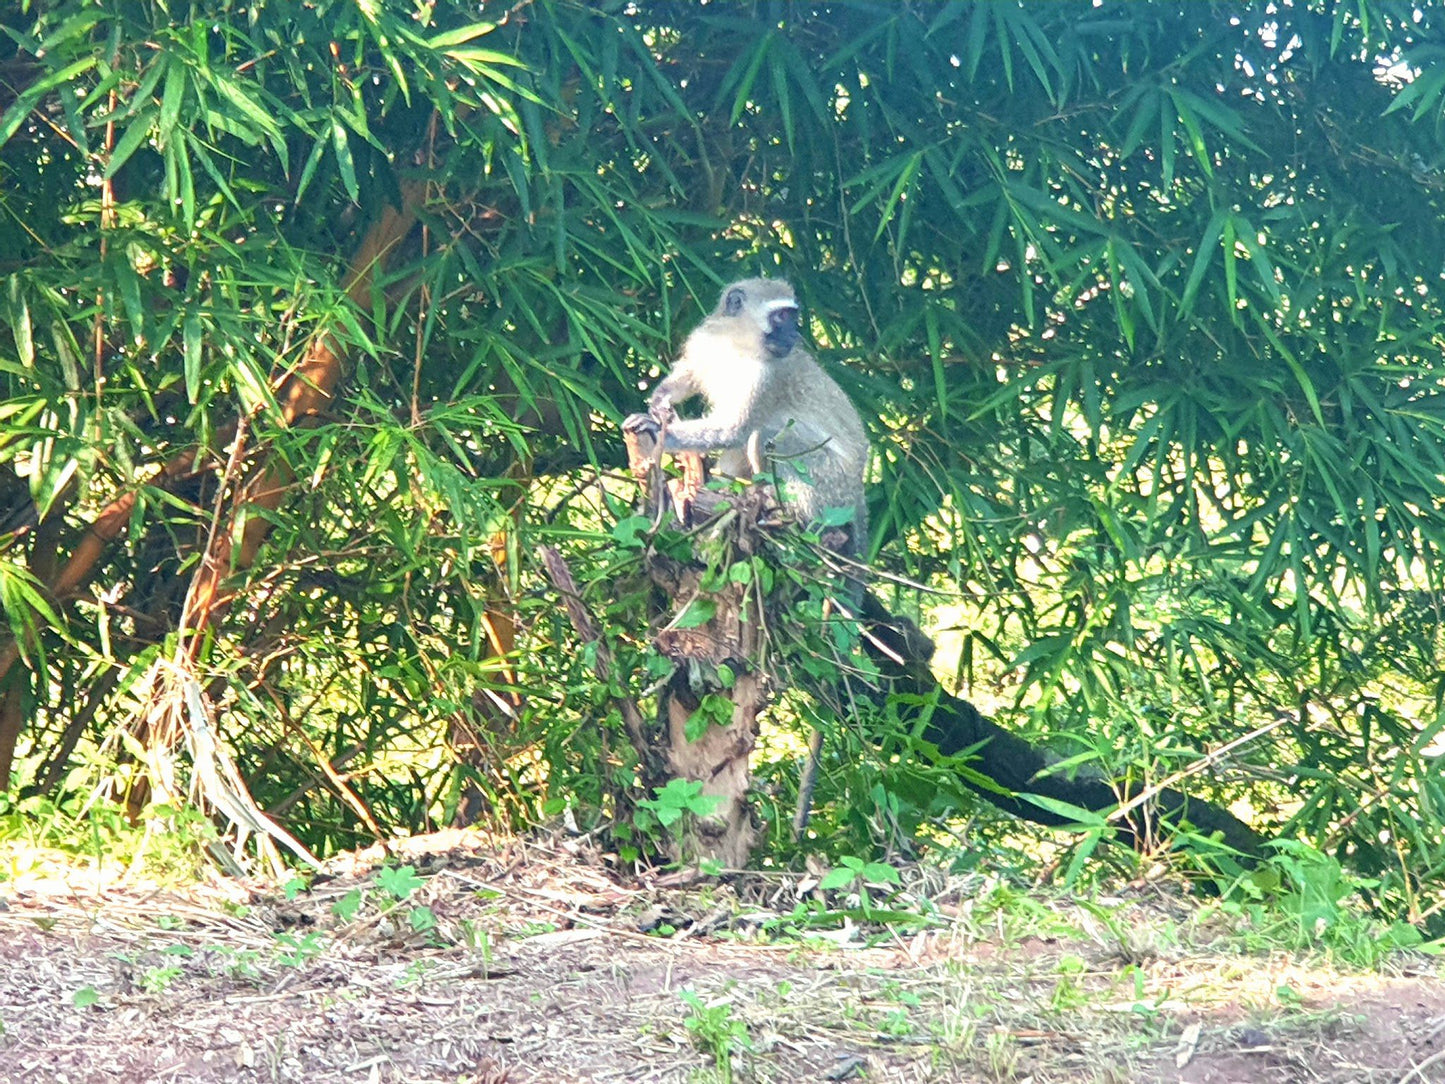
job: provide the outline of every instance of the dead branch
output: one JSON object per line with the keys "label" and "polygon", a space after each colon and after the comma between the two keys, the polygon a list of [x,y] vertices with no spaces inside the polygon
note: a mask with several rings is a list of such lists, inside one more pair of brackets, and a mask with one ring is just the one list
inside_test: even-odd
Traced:
{"label": "dead branch", "polygon": [[[594,645],[594,672],[599,680],[611,688],[613,662],[611,653],[581,597],[569,567],[556,548],[542,546],[538,552],[548,576],[562,600],[572,626],[584,643]],[[640,764],[647,766],[655,764],[656,759],[646,735],[646,729],[640,709],[630,697],[614,695],[613,700],[618,708]]]}

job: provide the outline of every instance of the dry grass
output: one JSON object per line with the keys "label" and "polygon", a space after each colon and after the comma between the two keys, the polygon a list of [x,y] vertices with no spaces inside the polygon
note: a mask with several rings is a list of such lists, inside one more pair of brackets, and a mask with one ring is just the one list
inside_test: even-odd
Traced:
{"label": "dry grass", "polygon": [[376,853],[333,864],[334,874],[291,900],[266,888],[219,881],[178,892],[58,866],[35,866],[0,883],[0,1080],[9,1081],[611,1081],[804,1081],[1179,1082],[1445,1082],[1445,988],[1423,957],[1403,958],[1392,974],[1350,972],[1300,956],[1245,954],[1225,921],[1165,894],[1087,903],[1011,893],[977,879],[920,878],[907,902],[926,922],[861,928],[837,922],[808,935],[787,920],[811,883],[796,876],[749,875],[724,885],[684,887],[616,877],[587,845],[562,840],[487,842],[474,835],[451,833],[407,844],[397,861],[415,866],[421,879],[388,894],[375,880]]}

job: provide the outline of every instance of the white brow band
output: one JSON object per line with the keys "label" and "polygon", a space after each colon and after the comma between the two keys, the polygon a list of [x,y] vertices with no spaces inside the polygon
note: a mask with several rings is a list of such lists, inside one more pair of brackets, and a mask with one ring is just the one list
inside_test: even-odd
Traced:
{"label": "white brow band", "polygon": [[788,308],[795,309],[798,307],[795,300],[784,298],[779,298],[764,303],[762,309],[764,314],[768,315],[780,309]]}

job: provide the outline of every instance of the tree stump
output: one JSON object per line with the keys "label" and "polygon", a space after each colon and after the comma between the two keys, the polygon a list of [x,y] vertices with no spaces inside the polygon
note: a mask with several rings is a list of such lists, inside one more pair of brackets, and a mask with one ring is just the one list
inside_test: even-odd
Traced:
{"label": "tree stump", "polygon": [[[675,667],[659,694],[658,715],[662,756],[671,777],[700,784],[702,796],[713,801],[710,811],[684,820],[673,838],[673,857],[684,862],[707,860],[732,869],[747,865],[758,831],[749,797],[751,754],[757,740],[759,715],[768,702],[771,689],[761,661],[766,621],[761,598],[749,583],[729,582],[709,590],[704,584],[705,569],[650,552],[646,560],[647,575],[674,607],[670,619],[654,636],[655,646]],[[626,438],[630,466],[643,487],[655,517],[675,515],[681,524],[701,523],[712,544],[736,561],[754,555],[761,546],[759,524],[779,509],[772,488],[759,485],[726,495],[703,489],[707,474],[699,455],[678,455],[683,477],[668,482],[661,473],[656,443],[650,435],[628,432]]]}

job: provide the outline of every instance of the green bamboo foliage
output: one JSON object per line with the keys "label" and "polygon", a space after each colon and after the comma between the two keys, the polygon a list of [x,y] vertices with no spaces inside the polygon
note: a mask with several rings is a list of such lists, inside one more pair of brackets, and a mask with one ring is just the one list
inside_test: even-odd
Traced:
{"label": "green bamboo foliage", "polygon": [[[1435,9],[1406,3],[902,2],[403,4],[72,3],[25,4],[0,35],[0,461],[0,601],[24,658],[3,679],[27,705],[17,783],[59,778],[125,720],[147,660],[170,634],[224,489],[224,452],[239,416],[296,480],[280,508],[257,512],[271,527],[258,561],[234,574],[238,600],[207,646],[218,713],[259,796],[322,850],[357,838],[357,815],[316,766],[324,755],[386,828],[446,818],[466,779],[439,748],[462,724],[481,735],[492,769],[471,771],[502,819],[602,806],[627,772],[588,669],[565,661],[571,634],[537,593],[530,547],[549,535],[601,570],[620,496],[616,429],[719,284],[743,272],[787,275],[800,289],[820,356],[875,421],[874,560],[961,596],[938,614],[961,625],[940,657],[967,687],[1081,765],[1156,777],[1265,727],[1191,782],[1383,875],[1417,915],[1432,908],[1445,836],[1430,768],[1436,730],[1445,407],[1439,392],[1445,43]],[[279,383],[323,334],[347,357],[342,395],[304,426],[280,424]],[[83,584],[59,599],[44,590],[111,500],[134,493],[122,532]],[[360,301],[345,294],[358,246],[381,215],[420,202],[419,218]],[[486,599],[501,592],[525,649],[511,661],[489,657]],[[157,470],[189,449],[220,451],[205,471],[173,486]],[[836,766],[853,799],[871,780]]]}

